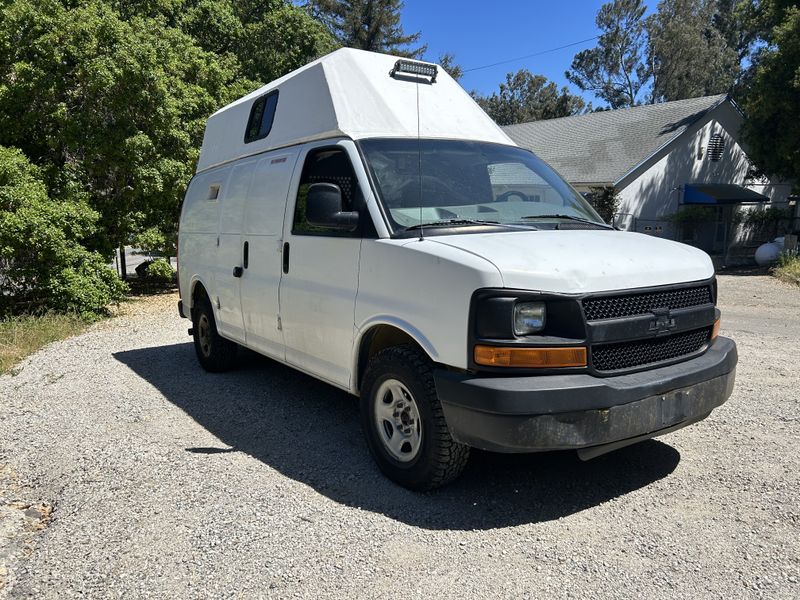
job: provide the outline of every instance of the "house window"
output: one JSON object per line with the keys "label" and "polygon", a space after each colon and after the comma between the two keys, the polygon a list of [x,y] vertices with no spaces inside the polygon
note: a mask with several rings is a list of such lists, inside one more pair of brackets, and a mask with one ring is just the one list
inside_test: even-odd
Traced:
{"label": "house window", "polygon": [[708,157],[711,161],[716,162],[721,160],[725,145],[724,139],[721,134],[717,133],[711,136],[708,143],[707,154]]}
{"label": "house window", "polygon": [[262,96],[255,100],[251,108],[244,139],[245,143],[249,143],[267,137],[272,127],[278,100],[278,90],[275,90]]}

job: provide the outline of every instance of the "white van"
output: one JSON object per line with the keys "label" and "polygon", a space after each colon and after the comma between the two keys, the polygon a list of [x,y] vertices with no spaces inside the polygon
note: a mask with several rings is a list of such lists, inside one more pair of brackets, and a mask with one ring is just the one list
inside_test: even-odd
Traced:
{"label": "white van", "polygon": [[612,228],[544,162],[512,142],[444,71],[430,64],[344,48],[318,60],[221,109],[208,120],[197,170],[184,199],[179,238],[180,314],[191,319],[197,357],[206,370],[221,371],[235,366],[237,347],[247,347],[361,397],[362,424],[371,453],[386,476],[411,489],[430,489],[454,479],[464,467],[471,447],[500,452],[532,452],[575,448],[584,459],[683,427],[706,417],[732,393],[737,355],[734,342],[720,336],[714,270],[709,257],[693,247]]}

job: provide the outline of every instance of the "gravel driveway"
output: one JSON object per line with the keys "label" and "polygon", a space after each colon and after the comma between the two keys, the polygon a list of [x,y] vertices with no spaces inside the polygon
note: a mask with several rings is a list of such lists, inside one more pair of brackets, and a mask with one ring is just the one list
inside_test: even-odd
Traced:
{"label": "gravel driveway", "polygon": [[151,299],[73,339],[51,345],[22,364],[16,375],[0,377],[0,598],[126,597],[183,598],[264,597],[357,598],[592,598],[741,597],[796,598],[800,596],[800,291],[765,276],[720,276],[723,333],[736,338],[740,353],[737,387],[731,400],[699,425],[584,463],[569,453],[518,457],[475,452],[464,476],[452,486],[424,495],[408,492],[383,478],[371,461],[359,429],[356,403],[348,395],[265,359],[248,355],[238,371],[223,375],[208,375],[198,368],[187,333],[188,321],[177,319],[174,295]]}

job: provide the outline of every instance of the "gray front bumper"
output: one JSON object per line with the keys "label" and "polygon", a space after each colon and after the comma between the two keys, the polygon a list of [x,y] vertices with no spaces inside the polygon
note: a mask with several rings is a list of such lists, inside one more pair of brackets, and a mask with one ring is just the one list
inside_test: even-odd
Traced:
{"label": "gray front bumper", "polygon": [[632,374],[601,378],[583,374],[554,376],[506,377],[477,377],[440,370],[435,372],[436,387],[451,434],[458,441],[482,449],[503,452],[526,452],[597,447],[629,440],[636,441],[701,420],[730,396],[733,390],[737,352],[733,340],[719,337],[702,356],[682,363]]}

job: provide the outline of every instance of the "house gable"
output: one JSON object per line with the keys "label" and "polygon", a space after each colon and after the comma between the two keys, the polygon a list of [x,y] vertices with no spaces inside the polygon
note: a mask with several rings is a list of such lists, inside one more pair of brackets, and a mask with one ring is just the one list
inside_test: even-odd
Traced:
{"label": "house gable", "polygon": [[[679,134],[669,140],[613,183],[618,192],[623,190],[670,154],[677,152],[673,160],[689,161],[691,155],[691,176],[703,180],[712,177],[724,177],[723,169],[730,176],[737,175],[737,184],[742,184],[749,167],[749,161],[738,141],[743,119],[741,112],[729,98],[725,98],[722,102],[713,107],[695,121],[685,126]],[[708,142],[715,132],[723,136],[724,155],[720,161],[706,160]],[[694,144],[694,153],[690,148]]]}
{"label": "house gable", "polygon": [[[749,178],[750,161],[744,148],[739,140],[740,129],[743,122],[742,114],[731,101],[726,101],[699,120],[618,182],[620,225],[630,229],[634,217],[637,221],[636,230],[643,230],[643,224],[668,229],[671,216],[676,213],[683,201],[684,186],[688,184],[713,183],[732,184],[748,188],[771,198],[774,203],[784,201],[789,191],[789,186],[764,179],[756,181]],[[716,161],[709,155],[709,143],[714,135],[720,136],[722,149]]]}
{"label": "house gable", "polygon": [[538,121],[503,127],[507,134],[519,145],[529,149],[549,163],[571,183],[581,189],[593,185],[612,185],[635,170],[637,166],[659,153],[709,111],[726,100],[725,94],[652,105],[645,105],[624,109],[602,111],[564,118]]}

